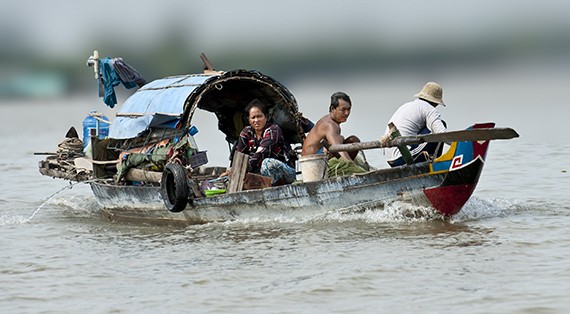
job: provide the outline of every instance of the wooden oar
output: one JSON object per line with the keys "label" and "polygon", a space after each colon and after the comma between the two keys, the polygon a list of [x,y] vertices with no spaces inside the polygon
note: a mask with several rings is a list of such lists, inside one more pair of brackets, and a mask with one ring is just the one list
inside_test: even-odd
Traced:
{"label": "wooden oar", "polygon": [[379,140],[374,141],[346,144],[337,144],[331,145],[327,148],[330,152],[349,151],[363,150],[377,148],[393,147],[403,145],[411,145],[426,142],[447,142],[476,141],[485,140],[508,139],[519,137],[519,135],[513,128],[480,128],[482,129],[477,129],[454,131],[412,136],[403,136],[384,142]]}

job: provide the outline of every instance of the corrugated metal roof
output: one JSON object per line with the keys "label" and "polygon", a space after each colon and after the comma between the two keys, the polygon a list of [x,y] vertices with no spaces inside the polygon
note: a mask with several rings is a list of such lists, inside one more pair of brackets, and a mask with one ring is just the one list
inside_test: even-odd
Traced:
{"label": "corrugated metal roof", "polygon": [[212,75],[194,74],[190,75],[175,76],[158,79],[149,83],[142,87],[125,101],[118,113],[109,130],[109,137],[115,139],[123,139],[134,138],[149,127],[155,113],[174,115],[181,115],[184,110],[184,104],[189,95],[198,87],[212,77]]}

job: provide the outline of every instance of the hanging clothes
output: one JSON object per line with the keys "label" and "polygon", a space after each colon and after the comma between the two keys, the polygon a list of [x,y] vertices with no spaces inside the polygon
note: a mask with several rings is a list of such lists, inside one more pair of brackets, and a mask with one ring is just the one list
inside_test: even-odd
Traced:
{"label": "hanging clothes", "polygon": [[126,65],[121,58],[104,58],[100,60],[101,78],[103,93],[103,99],[105,104],[112,108],[116,105],[117,101],[114,87],[121,84],[128,89],[132,88],[136,86],[141,86],[146,83],[139,73],[130,66]]}
{"label": "hanging clothes", "polygon": [[146,84],[146,82],[139,72],[138,72],[131,66],[123,61],[122,58],[113,58],[112,63],[113,67],[120,77],[121,81],[126,82],[134,82],[139,88]]}

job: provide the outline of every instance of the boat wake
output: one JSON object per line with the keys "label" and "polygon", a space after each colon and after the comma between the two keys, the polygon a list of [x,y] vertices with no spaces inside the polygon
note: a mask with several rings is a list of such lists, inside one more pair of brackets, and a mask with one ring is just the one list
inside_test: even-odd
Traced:
{"label": "boat wake", "polygon": [[96,201],[94,197],[90,195],[87,196],[83,195],[76,195],[78,196],[54,198],[49,204],[66,209],[67,212],[71,212],[77,215],[94,214],[99,214],[100,208]]}
{"label": "boat wake", "polygon": [[25,217],[12,212],[8,212],[10,213],[3,213],[0,217],[0,226],[9,225],[15,225],[24,223],[28,222],[28,218]]}
{"label": "boat wake", "polygon": [[408,222],[415,221],[442,220],[443,216],[435,212],[432,208],[428,207],[415,205],[409,202],[400,200],[381,205],[363,210],[353,211],[345,209],[339,210],[334,210],[327,213],[321,220],[336,221],[342,222],[359,220],[372,223],[379,222],[399,222],[404,221]]}
{"label": "boat wake", "polygon": [[33,211],[29,216],[22,216],[22,211],[25,209],[18,209],[18,213],[14,210],[7,211],[0,214],[0,226],[5,225],[12,225],[30,223],[43,210],[62,212],[65,217],[81,216],[86,214],[98,213],[100,209],[93,196],[77,195],[64,195],[64,192],[72,189],[82,182],[77,182],[63,187],[42,201]]}
{"label": "boat wake", "polygon": [[59,194],[68,189],[72,188],[74,184],[68,185],[70,186],[65,186],[51,195],[38,206],[29,217],[25,218],[25,217],[19,215],[3,214],[0,218],[0,225],[15,224],[20,224],[30,222],[43,207],[47,204]]}
{"label": "boat wake", "polygon": [[449,222],[462,222],[478,220],[496,217],[507,216],[525,210],[522,200],[495,199],[493,200],[488,200],[473,196],[472,196],[459,213],[451,218]]}
{"label": "boat wake", "polygon": [[[266,212],[252,212],[245,216],[235,216],[230,220],[220,224],[262,224],[266,223],[295,224],[322,222],[328,223],[357,221],[369,223],[403,222],[407,223],[446,220],[451,223],[459,223],[509,215],[525,210],[521,201],[500,199],[488,200],[472,196],[459,213],[448,219],[436,212],[433,208],[414,204],[413,200],[396,200],[388,203],[374,202],[367,204],[360,204],[356,207],[352,208],[331,209],[327,211],[316,214],[310,211],[297,210],[294,215],[285,213],[270,215]],[[72,187],[66,186],[49,197],[28,217],[23,216],[13,213],[7,213],[0,215],[0,225],[19,224],[30,222],[42,208],[48,205],[57,209],[69,218],[100,216],[100,208],[93,196],[84,194],[70,196],[58,195],[63,191]]]}
{"label": "boat wake", "polygon": [[399,200],[384,204],[369,204],[362,210],[362,206],[358,209],[347,208],[339,209],[332,209],[319,215],[309,212],[298,213],[294,216],[290,215],[281,215],[272,217],[266,216],[253,218],[250,216],[246,218],[239,216],[223,224],[279,223],[287,224],[289,223],[340,222],[359,221],[369,223],[403,222],[408,223],[444,220],[453,223],[460,223],[496,217],[506,216],[520,211],[524,209],[520,201],[497,199],[491,201],[474,196],[466,203],[461,212],[448,219],[443,216],[430,207],[417,205],[412,202]]}

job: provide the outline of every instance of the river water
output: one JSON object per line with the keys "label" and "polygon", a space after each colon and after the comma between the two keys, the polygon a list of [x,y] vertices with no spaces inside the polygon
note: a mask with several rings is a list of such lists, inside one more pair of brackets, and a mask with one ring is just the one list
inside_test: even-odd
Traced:
{"label": "river water", "polygon": [[[5,101],[0,105],[3,115],[0,130],[0,183],[0,313],[11,313],[380,313],[565,313],[570,306],[570,232],[570,182],[569,143],[555,124],[570,113],[562,101],[567,98],[552,85],[568,86],[568,76],[553,77],[538,93],[548,94],[551,100],[539,110],[530,104],[542,97],[522,88],[523,96],[516,97],[517,85],[531,86],[530,75],[511,74],[507,78],[448,80],[446,92],[448,106],[440,110],[453,129],[461,129],[473,122],[495,121],[500,126],[514,127],[522,136],[517,140],[492,142],[479,186],[460,214],[447,221],[407,218],[405,204],[393,204],[384,210],[353,214],[334,214],[334,203],[327,218],[293,220],[283,217],[270,220],[240,220],[181,228],[113,223],[102,217],[88,186],[40,176],[36,164],[44,156],[34,156],[33,152],[53,152],[71,124],[81,132],[81,119],[92,109],[104,110],[95,96],[87,95],[82,99],[47,100],[40,102]],[[309,89],[306,82],[289,84],[306,115],[315,119],[327,111],[328,96],[338,89],[344,89],[354,97],[353,115],[342,129],[358,134],[365,140],[376,139],[396,105],[409,99],[416,91],[404,78],[372,81],[378,86],[367,86],[346,81],[326,82]],[[382,152],[369,151],[368,158],[373,165],[384,167]],[[469,88],[475,84],[486,85],[493,93],[472,95]],[[536,129],[528,125],[537,122],[538,112],[550,112],[549,120]],[[214,148],[209,148],[210,158],[224,164],[226,153],[220,159]],[[502,95],[494,84],[502,80],[507,83]],[[201,134],[207,134],[207,126],[201,126]],[[495,102],[481,101],[491,95]]]}

